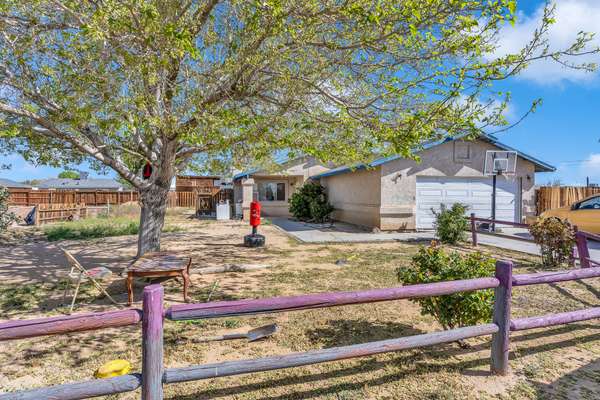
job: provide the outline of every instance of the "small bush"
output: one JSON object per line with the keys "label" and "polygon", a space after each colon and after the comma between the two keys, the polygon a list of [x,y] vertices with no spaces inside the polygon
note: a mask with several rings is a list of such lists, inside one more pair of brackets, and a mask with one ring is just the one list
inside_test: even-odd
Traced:
{"label": "small bush", "polygon": [[[405,284],[419,284],[494,276],[495,260],[487,257],[478,252],[465,255],[455,252],[447,253],[440,246],[433,245],[429,247],[421,247],[418,252],[412,259],[412,266],[408,268],[404,267],[397,270],[398,279]],[[421,315],[432,315],[445,329],[474,325],[483,322],[487,322],[491,319],[493,306],[494,290],[480,290],[472,292],[465,292],[442,296],[421,298],[413,300],[421,306]]]}
{"label": "small bush", "polygon": [[333,207],[328,201],[324,187],[315,182],[307,182],[296,192],[291,197],[289,201],[290,205],[289,209],[292,215],[296,218],[303,221],[322,222],[328,219],[332,211],[333,213]]}
{"label": "small bush", "polygon": [[6,187],[0,186],[0,232],[5,231],[13,222],[19,220],[15,213],[9,211],[8,204],[9,192]]}
{"label": "small bush", "polygon": [[573,256],[573,248],[575,245],[575,232],[573,226],[568,222],[556,217],[549,217],[539,219],[530,226],[529,230],[535,241],[540,247],[543,264],[552,267],[560,266],[571,261]]}
{"label": "small bush", "polygon": [[437,236],[442,243],[452,244],[456,244],[462,241],[466,241],[466,231],[468,230],[469,226],[467,219],[465,218],[465,214],[468,208],[467,206],[459,203],[454,203],[451,208],[448,209],[445,205],[441,204],[441,210],[438,214],[434,211],[436,218],[434,225]]}

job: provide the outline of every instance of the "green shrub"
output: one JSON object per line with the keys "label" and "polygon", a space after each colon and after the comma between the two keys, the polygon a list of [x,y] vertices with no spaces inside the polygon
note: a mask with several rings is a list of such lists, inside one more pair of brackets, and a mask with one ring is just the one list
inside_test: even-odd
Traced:
{"label": "green shrub", "polygon": [[[446,253],[440,246],[433,245],[429,247],[421,247],[418,252],[412,259],[412,266],[397,269],[398,280],[405,284],[421,284],[465,279],[469,279],[494,276],[495,260],[485,256],[479,252],[463,255],[457,252]],[[445,329],[474,325],[483,322],[489,322],[492,315],[494,295],[492,289],[469,292],[464,292],[442,296],[414,299],[421,307],[421,315],[432,315]]]}
{"label": "green shrub", "polygon": [[333,210],[333,206],[328,201],[324,187],[315,182],[306,182],[299,190],[292,194],[289,201],[290,205],[289,209],[292,215],[296,218],[303,221],[322,222],[328,219]]}
{"label": "green shrub", "polygon": [[13,222],[19,220],[15,213],[9,211],[8,204],[9,192],[7,188],[0,186],[0,232],[5,231]]}
{"label": "green shrub", "polygon": [[467,206],[459,203],[454,203],[451,208],[448,209],[445,205],[441,204],[441,210],[438,214],[434,211],[436,218],[434,225],[438,239],[443,243],[452,244],[456,244],[462,241],[466,241],[466,231],[468,230],[469,226],[467,219],[465,218],[465,214],[468,208]]}
{"label": "green shrub", "polygon": [[572,261],[573,253],[573,248],[575,245],[575,231],[572,225],[568,221],[555,217],[548,217],[539,219],[530,226],[529,230],[535,241],[540,247],[543,264],[552,267],[556,267]]}

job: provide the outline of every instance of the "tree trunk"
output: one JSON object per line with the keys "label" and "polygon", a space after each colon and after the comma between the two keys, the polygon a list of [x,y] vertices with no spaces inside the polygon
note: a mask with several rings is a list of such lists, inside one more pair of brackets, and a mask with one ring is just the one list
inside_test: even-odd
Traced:
{"label": "tree trunk", "polygon": [[156,251],[160,251],[160,240],[166,212],[169,189],[169,187],[163,187],[160,185],[155,184],[150,187],[140,192],[140,202],[141,206],[140,223],[140,227],[138,237],[138,247],[137,258],[148,252]]}

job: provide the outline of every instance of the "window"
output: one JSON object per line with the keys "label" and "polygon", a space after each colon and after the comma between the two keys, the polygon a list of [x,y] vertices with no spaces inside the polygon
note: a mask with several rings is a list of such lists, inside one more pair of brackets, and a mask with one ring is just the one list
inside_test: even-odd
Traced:
{"label": "window", "polygon": [[600,209],[600,197],[594,197],[583,201],[578,205],[577,209],[581,210],[590,209]]}
{"label": "window", "polygon": [[470,143],[468,143],[461,141],[454,141],[454,161],[458,163],[467,163],[471,161],[471,147]]}
{"label": "window", "polygon": [[259,201],[285,201],[285,183],[281,182],[259,182],[258,187]]}

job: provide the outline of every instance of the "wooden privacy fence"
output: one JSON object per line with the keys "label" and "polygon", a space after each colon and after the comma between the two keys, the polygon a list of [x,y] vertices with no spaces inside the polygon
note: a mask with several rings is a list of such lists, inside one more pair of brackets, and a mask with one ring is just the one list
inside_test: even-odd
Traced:
{"label": "wooden privacy fence", "polygon": [[9,204],[21,206],[32,206],[42,204],[78,204],[83,203],[87,205],[104,205],[108,204],[115,205],[138,201],[139,196],[137,191],[106,191],[64,190],[27,190],[9,189]]}
{"label": "wooden privacy fence", "polygon": [[233,190],[229,189],[211,188],[212,187],[202,188],[200,187],[192,192],[173,192],[169,193],[168,203],[168,207],[178,207],[197,208],[199,199],[208,198],[210,199],[211,204],[215,204],[221,201],[229,200],[233,204]]}
{"label": "wooden privacy fence", "polygon": [[[129,202],[137,202],[140,194],[136,191],[71,191],[63,190],[59,191],[49,190],[27,190],[9,189],[9,204],[17,206],[31,206],[43,204],[84,204],[92,206],[117,205]],[[169,208],[176,207],[196,208],[198,194],[210,194],[217,202],[221,200],[229,199],[231,204],[233,201],[233,189],[222,189],[218,187],[207,187],[188,192],[169,192],[167,204]]]}
{"label": "wooden privacy fence", "polygon": [[588,187],[566,186],[545,186],[537,188],[536,192],[536,209],[537,215],[539,215],[547,210],[567,206],[594,194],[600,194],[600,187]]}
{"label": "wooden privacy fence", "polygon": [[35,225],[40,225],[54,222],[75,220],[87,217],[87,208],[85,204],[41,204],[36,206]]}
{"label": "wooden privacy fence", "polygon": [[[0,395],[0,400],[52,399],[73,400],[133,391],[141,387],[143,400],[159,400],[163,398],[163,385],[168,384],[281,369],[372,355],[446,343],[479,336],[492,335],[490,364],[492,373],[503,375],[508,372],[510,332],[600,318],[600,307],[562,313],[515,319],[511,319],[511,305],[512,287],[600,277],[600,267],[517,275],[512,274],[512,262],[498,261],[494,277],[461,280],[352,292],[325,293],[262,299],[175,305],[163,310],[163,288],[159,285],[151,285],[144,288],[142,310],[134,309],[27,320],[8,321],[0,324],[0,341],[137,324],[142,321],[142,372],[110,378],[84,381]],[[163,324],[165,318],[175,321],[286,312],[300,310],[453,294],[458,292],[493,289],[495,293],[492,323],[392,339],[276,356],[165,369],[163,357]]]}

